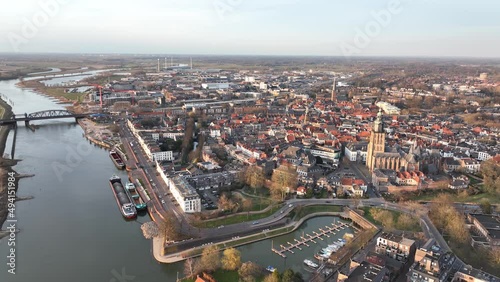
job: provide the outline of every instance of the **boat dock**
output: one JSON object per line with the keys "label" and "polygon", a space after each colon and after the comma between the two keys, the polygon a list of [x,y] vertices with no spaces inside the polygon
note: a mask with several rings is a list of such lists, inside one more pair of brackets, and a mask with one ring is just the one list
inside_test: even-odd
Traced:
{"label": "boat dock", "polygon": [[319,228],[319,231],[313,231],[312,234],[307,234],[300,237],[301,240],[295,239],[294,238],[294,242],[287,242],[286,246],[281,245],[279,250],[272,247],[271,251],[286,259],[285,253],[288,252],[294,254],[294,249],[302,250],[301,246],[309,247],[310,242],[317,244],[317,240],[323,240],[323,236],[330,237],[329,234],[334,234],[338,231],[347,227],[348,224],[341,222],[337,223],[333,222],[330,227],[328,225],[323,228]]}

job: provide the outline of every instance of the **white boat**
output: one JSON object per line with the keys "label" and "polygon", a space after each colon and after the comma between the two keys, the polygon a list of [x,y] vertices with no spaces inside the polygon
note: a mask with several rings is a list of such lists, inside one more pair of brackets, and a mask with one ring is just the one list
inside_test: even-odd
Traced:
{"label": "white boat", "polygon": [[272,273],[276,271],[277,269],[272,266],[268,265],[270,266],[267,266],[266,270]]}
{"label": "white boat", "polygon": [[305,259],[304,261],[304,265],[305,264],[310,267],[313,268],[318,268],[319,266],[319,265],[308,259]]}

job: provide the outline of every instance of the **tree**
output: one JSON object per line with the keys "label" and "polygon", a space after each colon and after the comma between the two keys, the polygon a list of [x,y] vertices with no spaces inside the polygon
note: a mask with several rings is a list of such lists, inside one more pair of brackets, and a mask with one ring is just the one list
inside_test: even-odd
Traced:
{"label": "tree", "polygon": [[484,199],[480,202],[480,206],[481,208],[483,213],[486,214],[491,214],[492,212],[492,206],[488,199]]}
{"label": "tree", "polygon": [[495,265],[500,268],[500,247],[496,247],[489,250],[490,257],[494,265]]}
{"label": "tree", "polygon": [[242,206],[243,210],[247,211],[247,217],[248,219],[251,209],[252,211],[253,204],[252,200],[248,199],[245,198],[242,202]]}
{"label": "tree", "polygon": [[484,187],[488,193],[499,195],[500,193],[500,165],[498,165],[493,161],[495,160],[487,160],[489,161],[484,161],[481,165],[481,173],[483,177],[484,183]]}
{"label": "tree", "polygon": [[195,129],[195,122],[193,117],[189,117],[186,123],[186,127],[182,144],[181,146],[182,150],[181,149],[182,155],[182,162],[186,163],[188,160],[188,156],[193,144],[192,145],[194,131]]}
{"label": "tree", "polygon": [[221,262],[223,269],[228,270],[234,270],[238,269],[241,265],[241,255],[239,251],[233,248],[229,248],[225,250],[224,249],[223,256]]}
{"label": "tree", "polygon": [[370,211],[374,219],[382,224],[386,230],[392,230],[394,226],[394,221],[393,214],[389,211],[377,208],[372,208]]}
{"label": "tree", "polygon": [[222,209],[225,211],[231,211],[237,206],[235,202],[225,193],[221,195],[221,196],[219,199],[218,205],[220,209]]}
{"label": "tree", "polygon": [[469,233],[466,227],[465,219],[463,215],[456,210],[451,199],[450,195],[446,194],[439,194],[435,199],[431,206],[429,214],[433,222],[439,230],[448,234],[451,240],[458,243],[463,244],[467,243],[469,239]]}
{"label": "tree", "polygon": [[359,196],[355,195],[352,199],[354,208],[357,209],[358,209],[360,204],[361,200]]}
{"label": "tree", "polygon": [[418,224],[418,223],[415,218],[407,214],[401,214],[398,219],[397,222],[397,228],[401,230],[408,230],[412,228],[414,226]]}
{"label": "tree", "polygon": [[163,219],[165,220],[156,224],[158,224],[159,233],[165,238],[165,241],[174,241],[180,238],[181,233],[180,232],[180,228],[179,223],[177,220],[176,222],[176,218],[170,211],[167,216]]}
{"label": "tree", "polygon": [[297,186],[297,180],[298,176],[296,170],[290,165],[282,165],[274,170],[271,181],[272,182],[271,187],[271,193],[273,197],[277,199],[284,200],[286,193],[290,190],[294,190]]}
{"label": "tree", "polygon": [[247,185],[254,189],[254,194],[256,194],[256,189],[259,188],[263,187],[265,182],[265,176],[262,169],[256,166],[250,166],[246,168],[244,175],[244,180]]}
{"label": "tree", "polygon": [[261,267],[257,264],[251,261],[243,263],[238,271],[238,273],[240,277],[243,281],[248,282],[255,281],[255,276],[259,275],[261,272]]}
{"label": "tree", "polygon": [[273,273],[268,275],[269,276],[266,276],[263,282],[280,282],[281,280],[280,275],[278,271],[274,271]]}
{"label": "tree", "polygon": [[283,272],[281,280],[283,282],[301,282],[305,280],[303,278],[300,272],[295,272],[291,269],[288,269]]}
{"label": "tree", "polygon": [[210,245],[203,250],[202,253],[200,260],[200,270],[203,271],[213,272],[219,268],[220,259],[219,248],[215,245]]}
{"label": "tree", "polygon": [[197,271],[196,270],[196,263],[194,259],[192,258],[188,258],[184,263],[184,274],[189,278],[194,277]]}
{"label": "tree", "polygon": [[145,238],[148,239],[159,237],[160,235],[159,229],[156,223],[152,221],[148,222],[147,222],[141,225],[141,229]]}

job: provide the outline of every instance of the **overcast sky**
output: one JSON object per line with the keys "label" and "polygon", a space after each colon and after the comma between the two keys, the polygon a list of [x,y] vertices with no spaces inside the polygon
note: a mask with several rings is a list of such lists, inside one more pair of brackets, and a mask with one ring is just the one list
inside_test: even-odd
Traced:
{"label": "overcast sky", "polygon": [[[500,57],[500,1],[495,0],[273,0],[64,0],[0,0],[0,52],[128,53],[183,54],[233,54],[278,55],[428,56],[451,56]],[[50,8],[42,8],[41,3],[51,3]]]}

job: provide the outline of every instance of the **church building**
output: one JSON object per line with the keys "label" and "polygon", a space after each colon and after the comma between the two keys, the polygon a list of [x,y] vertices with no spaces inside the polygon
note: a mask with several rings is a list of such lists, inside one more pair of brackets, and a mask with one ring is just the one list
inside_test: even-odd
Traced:
{"label": "church building", "polygon": [[376,168],[385,169],[389,169],[397,171],[420,171],[420,165],[419,158],[420,156],[420,148],[415,145],[411,147],[408,153],[402,150],[402,148],[398,145],[390,147],[386,147],[386,141],[385,143],[386,133],[384,127],[382,109],[380,109],[375,120],[370,137],[370,141],[368,146],[366,164],[369,170],[372,171]]}

